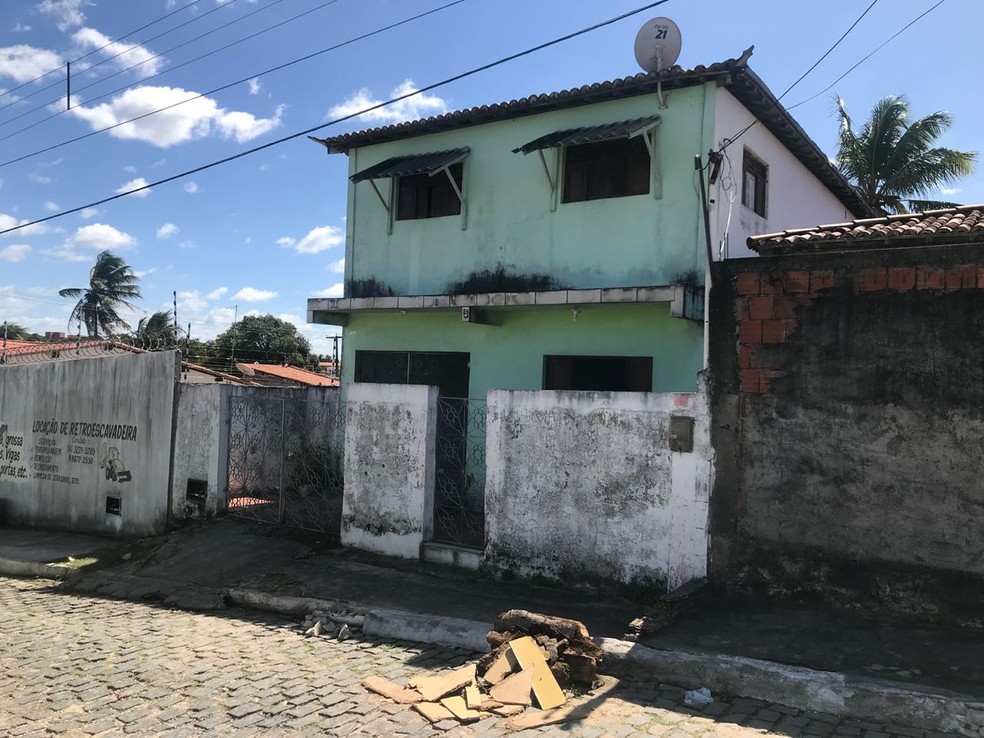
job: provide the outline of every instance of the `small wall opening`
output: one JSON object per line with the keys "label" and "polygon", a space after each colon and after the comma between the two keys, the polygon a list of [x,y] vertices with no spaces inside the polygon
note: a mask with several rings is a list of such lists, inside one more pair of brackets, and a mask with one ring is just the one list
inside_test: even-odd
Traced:
{"label": "small wall opening", "polygon": [[186,492],[185,496],[187,501],[196,502],[203,502],[207,500],[208,483],[206,480],[192,479],[188,479],[186,485]]}
{"label": "small wall opening", "polygon": [[121,498],[114,496],[107,496],[106,499],[105,508],[106,514],[121,516]]}

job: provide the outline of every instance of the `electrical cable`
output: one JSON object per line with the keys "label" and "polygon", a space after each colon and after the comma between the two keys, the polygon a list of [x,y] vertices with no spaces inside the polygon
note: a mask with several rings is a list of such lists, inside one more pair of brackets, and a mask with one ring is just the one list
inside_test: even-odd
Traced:
{"label": "electrical cable", "polygon": [[[475,75],[597,30],[664,4],[670,0],[656,0],[640,7],[585,28],[537,45],[426,86],[332,120],[235,154],[156,181],[123,193],[116,194],[88,204],[82,205],[0,231],[1,235],[58,218],[128,196],[134,193],[202,172],[300,137],[305,136],[372,111]],[[455,4],[463,0],[456,0]]]}
{"label": "electrical cable", "polygon": [[[874,7],[880,0],[873,0],[868,6],[852,24],[822,56],[781,94],[775,99],[780,102],[784,97],[814,70],[825,59],[829,56]],[[725,149],[739,139],[753,127],[761,121],[757,117],[755,119],[734,136],[730,137],[717,151],[718,154],[722,153]]]}
{"label": "electrical cable", "polygon": [[171,104],[90,132],[0,163],[0,168],[25,160],[137,121],[158,113],[166,111],[187,103],[225,90],[248,81],[294,65],[395,28],[463,3],[468,0],[454,0],[446,4],[394,23],[276,66],[256,74],[251,74],[235,81]]}
{"label": "electrical cable", "polygon": [[[137,83],[124,86],[88,99],[87,104],[146,83],[150,80],[189,65],[270,31],[337,2],[339,0],[329,0],[320,5],[271,26],[262,29],[195,58],[167,68],[161,71],[143,78]],[[81,92],[158,58],[230,26],[278,4],[285,0],[271,0],[271,2],[226,23],[132,65],[73,90],[73,94]],[[70,111],[62,109],[52,114],[1,138],[0,142]],[[0,127],[43,109],[61,101],[65,98],[61,96],[37,107],[1,122]]]}
{"label": "electrical cable", "polygon": [[846,71],[832,83],[823,90],[795,104],[788,107],[787,110],[791,110],[807,103],[829,91],[849,74],[879,51],[885,46],[907,30],[916,23],[943,4],[946,0],[939,0],[937,3],[911,21],[864,57]]}
{"label": "electrical cable", "polygon": [[[202,0],[192,0],[189,3],[160,17],[155,20],[129,32],[106,44],[101,47],[92,50],[69,63],[76,63],[128,37],[160,22],[195,5]],[[6,90],[0,93],[1,98],[37,81],[53,73],[60,71],[63,66],[59,66],[17,86]],[[197,17],[202,17],[214,11],[213,9]],[[224,5],[230,4],[237,0],[228,0]]]}

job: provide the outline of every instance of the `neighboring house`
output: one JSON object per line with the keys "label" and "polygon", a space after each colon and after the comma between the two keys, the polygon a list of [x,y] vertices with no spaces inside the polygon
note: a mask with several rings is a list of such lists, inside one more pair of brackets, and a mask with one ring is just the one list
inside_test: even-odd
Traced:
{"label": "neighboring house", "polygon": [[340,381],[336,378],[314,372],[297,367],[274,364],[242,363],[237,363],[235,368],[251,381],[256,384],[276,386],[304,387],[337,387]]}
{"label": "neighboring house", "polygon": [[[813,222],[834,222],[868,214],[856,194],[748,66],[746,56],[687,71],[679,67],[451,113],[426,119],[315,140],[350,159],[344,298],[308,300],[309,322],[344,326],[343,382],[381,382],[437,385],[442,396],[484,398],[489,389],[620,390],[654,392],[693,391],[705,362],[703,306],[708,252],[741,255],[747,235]],[[719,147],[752,123],[715,166],[709,193],[710,250],[695,170],[695,158]]]}

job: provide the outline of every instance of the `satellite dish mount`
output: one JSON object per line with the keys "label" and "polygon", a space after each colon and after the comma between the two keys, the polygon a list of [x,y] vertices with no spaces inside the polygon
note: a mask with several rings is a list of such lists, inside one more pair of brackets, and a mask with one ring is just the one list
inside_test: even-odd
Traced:
{"label": "satellite dish mount", "polygon": [[640,29],[636,37],[634,48],[636,60],[644,71],[660,75],[658,82],[658,92],[660,109],[667,107],[663,97],[661,72],[675,64],[682,48],[682,36],[678,27],[673,21],[665,17],[657,17],[646,22]]}

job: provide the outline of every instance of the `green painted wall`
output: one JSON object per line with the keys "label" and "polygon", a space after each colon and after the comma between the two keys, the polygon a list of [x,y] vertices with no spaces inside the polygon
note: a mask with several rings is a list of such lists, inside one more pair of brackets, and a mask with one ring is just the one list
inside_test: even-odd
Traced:
{"label": "green painted wall", "polygon": [[[400,294],[442,294],[449,283],[465,278],[471,272],[502,266],[517,274],[548,273],[568,287],[587,288],[670,284],[692,270],[703,280],[705,253],[698,198],[694,186],[693,155],[706,151],[713,132],[714,88],[697,87],[667,92],[667,109],[659,110],[656,95],[645,95],[482,125],[367,147],[350,153],[350,174],[394,156],[468,146],[472,151],[464,166],[464,185],[468,206],[466,230],[460,216],[411,221],[393,221],[392,234],[387,233],[388,216],[368,181],[349,186],[346,280],[376,278]],[[554,203],[539,156],[512,153],[512,149],[552,131],[643,117],[657,113],[663,118],[655,133],[659,181],[651,194],[576,203]],[[557,166],[558,150],[545,151],[550,167]],[[377,181],[384,196],[389,196],[391,180]]]}
{"label": "green painted wall", "polygon": [[670,316],[668,304],[640,304],[636,305],[590,305],[580,308],[575,322],[570,307],[541,307],[496,311],[494,315],[503,325],[466,324],[460,320],[460,311],[393,312],[353,314],[345,331],[343,374],[343,383],[354,381],[355,350],[430,351],[462,351],[471,353],[470,397],[484,399],[488,389],[542,389],[543,356],[552,354],[653,356],[653,392],[695,391],[697,373],[702,367],[703,332],[700,324]]}

